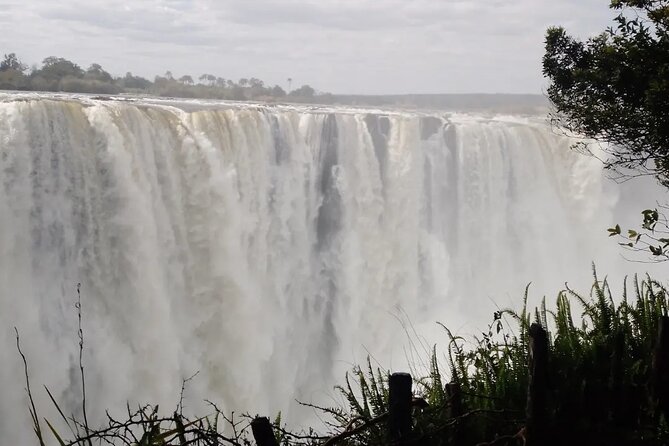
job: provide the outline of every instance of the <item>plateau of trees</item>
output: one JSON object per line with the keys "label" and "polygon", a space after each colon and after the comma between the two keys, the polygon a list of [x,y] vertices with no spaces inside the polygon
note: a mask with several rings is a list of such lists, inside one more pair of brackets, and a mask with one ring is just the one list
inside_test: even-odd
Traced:
{"label": "plateau of trees", "polygon": [[187,74],[176,77],[169,71],[150,80],[127,72],[124,77],[113,76],[99,64],[93,63],[86,69],[67,59],[52,56],[44,59],[40,67],[35,66],[30,68],[20,60],[15,53],[5,54],[0,64],[0,90],[42,91],[103,94],[143,94],[167,97],[219,99],[232,100],[256,100],[270,102],[280,100],[286,100],[294,102],[309,102],[330,103],[333,95],[318,92],[308,84],[288,92],[278,85],[266,85],[264,81],[256,78],[245,78],[235,81],[206,73],[196,77]]}

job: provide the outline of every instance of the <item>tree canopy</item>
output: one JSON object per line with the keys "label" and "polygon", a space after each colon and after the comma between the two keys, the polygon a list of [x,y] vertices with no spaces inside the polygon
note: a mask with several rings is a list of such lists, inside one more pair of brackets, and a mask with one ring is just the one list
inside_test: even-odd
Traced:
{"label": "tree canopy", "polygon": [[9,54],[5,54],[3,59],[0,63],[0,72],[3,72],[11,70],[18,72],[22,72],[26,70],[27,67],[22,63],[21,63],[14,52]]}
{"label": "tree canopy", "polygon": [[315,94],[315,89],[308,85],[304,85],[299,88],[290,92],[291,97],[292,96],[299,96],[309,98],[313,97]]}
{"label": "tree canopy", "polygon": [[614,25],[599,35],[583,41],[570,36],[563,27],[549,28],[546,35],[543,73],[550,81],[547,94],[554,107],[553,122],[559,127],[605,143],[609,157],[605,160],[607,167],[622,171],[654,175],[664,186],[669,187],[669,0],[611,0],[610,8],[618,12]]}

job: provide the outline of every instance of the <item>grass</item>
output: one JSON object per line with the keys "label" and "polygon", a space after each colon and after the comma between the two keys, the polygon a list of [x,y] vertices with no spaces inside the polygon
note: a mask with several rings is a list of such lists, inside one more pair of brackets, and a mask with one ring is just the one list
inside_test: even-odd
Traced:
{"label": "grass", "polygon": [[[496,444],[516,444],[518,437],[511,438],[525,427],[528,383],[529,330],[532,323],[538,323],[549,332],[548,416],[552,439],[558,444],[668,444],[667,421],[653,394],[652,360],[658,332],[658,322],[668,311],[667,289],[651,277],[626,279],[620,295],[614,295],[607,279],[600,279],[593,270],[593,285],[586,296],[568,288],[560,293],[551,309],[544,300],[535,311],[529,311],[527,289],[520,312],[509,309],[495,312],[486,332],[474,340],[473,346],[463,338],[454,335],[445,327],[444,359],[440,361],[439,348],[434,347],[427,376],[415,379],[415,393],[429,404],[426,408],[414,409],[414,433],[422,445],[476,444],[500,438],[509,439]],[[346,379],[346,385],[338,388],[349,403],[346,411],[339,410],[336,417],[339,430],[346,429],[351,419],[370,421],[386,411],[388,372],[374,370],[369,363],[366,369],[356,368]],[[348,444],[383,444],[383,426],[379,424],[349,439]]]}

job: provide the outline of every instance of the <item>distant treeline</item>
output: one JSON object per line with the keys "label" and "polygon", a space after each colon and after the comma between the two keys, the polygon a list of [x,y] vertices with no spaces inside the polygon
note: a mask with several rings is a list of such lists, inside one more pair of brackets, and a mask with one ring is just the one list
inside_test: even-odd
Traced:
{"label": "distant treeline", "polygon": [[[9,53],[0,62],[0,90],[45,91],[102,94],[133,94],[169,97],[235,100],[251,100],[269,102],[299,102],[315,104],[439,110],[468,112],[473,111],[530,114],[546,114],[547,100],[543,95],[521,94],[414,94],[392,95],[337,95],[319,92],[307,84],[286,92],[280,85],[269,86],[257,78],[243,78],[235,81],[210,74],[203,74],[196,78],[189,75],[175,76],[169,71],[162,75],[155,76],[153,81],[128,72],[122,77],[114,77],[99,64],[93,63],[86,69],[67,59],[52,56],[43,60],[41,67],[35,66],[30,68],[19,60],[15,53]],[[293,82],[289,77],[288,86]]]}
{"label": "distant treeline", "polygon": [[279,85],[270,86],[256,78],[243,78],[235,81],[210,74],[203,74],[196,78],[189,75],[176,77],[169,71],[162,76],[155,76],[153,81],[127,72],[124,77],[114,77],[99,64],[93,63],[86,69],[67,59],[52,56],[43,59],[41,67],[33,66],[30,70],[26,64],[22,63],[15,53],[5,54],[0,64],[0,90],[41,91],[104,94],[115,94],[124,93],[147,94],[166,97],[224,99],[233,100],[255,100],[272,101],[283,98],[295,102],[308,102],[331,103],[331,94],[318,92],[308,84],[287,92]]}

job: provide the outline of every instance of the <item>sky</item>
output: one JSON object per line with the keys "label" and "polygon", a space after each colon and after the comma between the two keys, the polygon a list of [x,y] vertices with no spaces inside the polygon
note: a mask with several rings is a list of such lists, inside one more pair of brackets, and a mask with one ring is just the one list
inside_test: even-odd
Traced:
{"label": "sky", "polygon": [[599,33],[612,23],[613,11],[608,9],[608,0],[153,0],[117,1],[93,0],[0,0],[0,54],[15,52],[25,64],[38,64],[47,56],[66,57],[85,68],[95,61],[115,76],[128,72],[150,78],[169,70],[177,77],[186,74],[195,77],[207,72],[227,79],[256,78],[287,88],[287,78],[293,78],[293,88],[307,83],[320,91],[357,94],[456,93],[542,93],[546,83],[541,74],[544,32],[549,25],[561,25],[574,35],[586,37]]}

